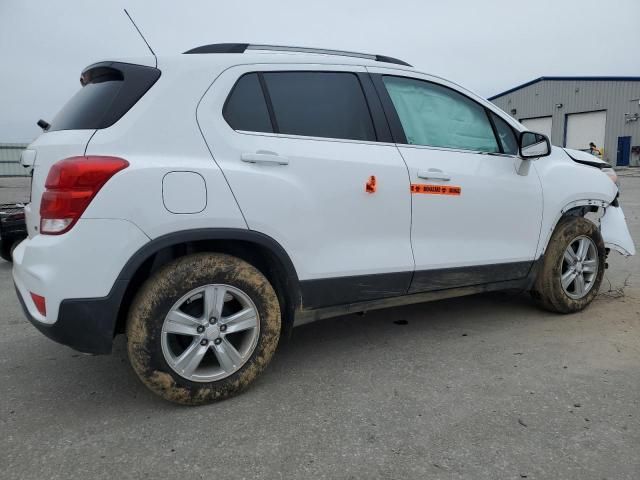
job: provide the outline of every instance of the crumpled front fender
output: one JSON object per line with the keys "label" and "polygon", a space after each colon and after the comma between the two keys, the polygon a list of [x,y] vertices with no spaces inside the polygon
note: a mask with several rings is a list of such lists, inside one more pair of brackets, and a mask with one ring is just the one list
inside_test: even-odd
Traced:
{"label": "crumpled front fender", "polygon": [[626,256],[635,255],[635,247],[628,228],[624,214],[621,207],[615,207],[611,205],[606,208],[604,216],[601,219],[600,226],[601,232],[606,248],[613,249]]}

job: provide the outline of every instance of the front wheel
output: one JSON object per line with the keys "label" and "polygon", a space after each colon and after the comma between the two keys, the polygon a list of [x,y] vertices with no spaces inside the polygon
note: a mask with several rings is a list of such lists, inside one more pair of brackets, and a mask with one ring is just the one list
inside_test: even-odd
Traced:
{"label": "front wheel", "polygon": [[268,364],[276,348],[280,334],[280,308],[277,296],[271,285],[261,272],[247,262],[225,254],[200,253],[180,258],[167,265],[148,280],[136,297],[130,311],[127,327],[129,357],[134,370],[146,386],[164,398],[175,403],[197,405],[227,398],[245,389]]}
{"label": "front wheel", "polygon": [[533,295],[545,309],[561,313],[570,313],[582,310],[594,299],[598,292],[603,277],[605,265],[605,250],[604,243],[598,228],[595,224],[581,217],[567,217],[559,222],[549,242],[544,258],[542,267],[536,279]]}

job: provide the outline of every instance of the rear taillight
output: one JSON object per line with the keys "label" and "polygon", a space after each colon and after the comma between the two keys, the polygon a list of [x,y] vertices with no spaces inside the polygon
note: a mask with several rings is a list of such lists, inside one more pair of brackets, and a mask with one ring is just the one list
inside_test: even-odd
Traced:
{"label": "rear taillight", "polygon": [[40,208],[40,233],[54,235],[65,233],[70,230],[105,183],[115,174],[129,165],[127,161],[121,158],[105,156],[81,156],[68,158],[57,162],[51,167],[45,185],[46,189],[42,196]]}

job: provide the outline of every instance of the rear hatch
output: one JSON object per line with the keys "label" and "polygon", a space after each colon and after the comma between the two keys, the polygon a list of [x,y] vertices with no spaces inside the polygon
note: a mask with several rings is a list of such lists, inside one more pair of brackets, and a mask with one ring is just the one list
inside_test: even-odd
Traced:
{"label": "rear hatch", "polygon": [[84,155],[89,142],[96,130],[110,127],[123,117],[154,84],[160,76],[160,70],[151,66],[120,62],[101,62],[87,67],[82,73],[80,81],[82,87],[66,104],[53,120],[49,129],[38,137],[27,149],[22,158],[33,158],[33,168],[30,204],[25,209],[28,233],[30,238],[38,233],[40,220],[39,210],[41,198],[45,188],[45,182],[51,166],[58,161],[70,157]]}

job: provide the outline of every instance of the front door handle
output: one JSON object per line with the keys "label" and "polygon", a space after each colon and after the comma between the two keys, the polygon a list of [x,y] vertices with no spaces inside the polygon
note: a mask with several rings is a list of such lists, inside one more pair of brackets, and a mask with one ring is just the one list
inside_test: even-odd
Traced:
{"label": "front door handle", "polygon": [[274,152],[259,151],[255,153],[244,153],[241,155],[241,159],[243,162],[259,164],[280,165],[288,165],[290,160],[286,157],[281,156]]}
{"label": "front door handle", "polygon": [[418,177],[424,179],[437,180],[448,181],[451,179],[450,175],[439,169],[431,168],[427,170],[419,170],[417,174]]}

